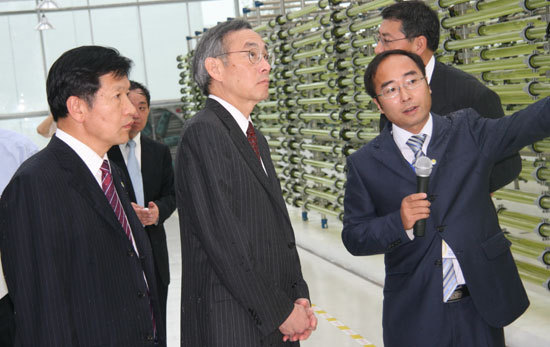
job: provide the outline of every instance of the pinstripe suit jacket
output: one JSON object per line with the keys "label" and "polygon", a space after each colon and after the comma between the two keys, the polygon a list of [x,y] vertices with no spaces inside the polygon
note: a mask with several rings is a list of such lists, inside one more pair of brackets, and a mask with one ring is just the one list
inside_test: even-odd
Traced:
{"label": "pinstripe suit jacket", "polygon": [[282,342],[282,336],[278,328],[290,314],[297,298],[308,297],[308,289],[302,275],[292,227],[272,162],[266,140],[261,133],[257,132],[259,150],[268,175],[263,170],[245,136],[231,115],[216,101],[208,98],[205,108],[185,124],[176,159],[176,197],[179,214],[182,248],[182,293],[181,346],[224,347],[290,346],[294,344]]}
{"label": "pinstripe suit jacket", "polygon": [[[70,147],[54,136],[46,148],[22,164],[5,190],[0,201],[1,252],[6,278],[15,309],[16,336],[15,346],[45,346],[60,347],[93,346],[133,347],[153,345],[149,302],[143,275],[147,278],[155,316],[161,317],[157,296],[151,250],[147,237],[125,194],[121,194],[120,171],[112,164],[113,180],[129,221],[140,257],[136,256],[133,248],[104,194],[86,165]],[[161,345],[165,346],[165,328],[163,319],[156,319]]]}

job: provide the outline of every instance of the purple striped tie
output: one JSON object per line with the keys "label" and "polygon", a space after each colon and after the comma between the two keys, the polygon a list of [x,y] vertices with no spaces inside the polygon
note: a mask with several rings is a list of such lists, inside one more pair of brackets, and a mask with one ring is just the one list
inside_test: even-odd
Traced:
{"label": "purple striped tie", "polygon": [[[133,243],[131,229],[129,225],[128,220],[123,208],[116,190],[114,186],[109,164],[107,160],[104,160],[102,165],[100,169],[102,173],[102,188],[118,220],[122,226],[127,236],[131,243]],[[151,314],[151,318],[153,326],[153,333],[156,341],[157,334],[155,318],[154,320],[152,303],[149,291],[147,282],[146,281],[147,290],[147,294],[149,297],[149,303]],[[145,280],[145,273],[144,278]]]}
{"label": "purple striped tie", "polygon": [[118,220],[122,226],[131,243],[132,241],[132,236],[130,227],[125,213],[115,188],[113,182],[109,164],[107,160],[104,160],[101,167],[102,175],[102,188],[110,204],[113,209]]}

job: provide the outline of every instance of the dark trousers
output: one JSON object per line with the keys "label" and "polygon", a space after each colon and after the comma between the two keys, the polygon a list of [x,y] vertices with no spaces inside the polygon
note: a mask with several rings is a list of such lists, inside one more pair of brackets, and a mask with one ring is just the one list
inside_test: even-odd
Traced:
{"label": "dark trousers", "polygon": [[159,275],[159,271],[156,267],[156,263],[155,262],[156,277],[155,275],[156,279],[157,288],[159,299],[159,304],[161,309],[162,317],[163,320],[166,324],[167,307],[167,303],[168,285],[165,285]]}
{"label": "dark trousers", "polygon": [[505,347],[505,341],[503,328],[497,328],[490,326],[484,321],[475,308],[470,296],[456,302],[445,304],[444,315],[444,322],[445,332],[443,335],[445,340],[436,345],[443,347],[461,347],[465,346],[472,347]]}
{"label": "dark trousers", "polygon": [[0,347],[12,347],[14,342],[14,336],[15,330],[13,305],[8,293],[0,301]]}

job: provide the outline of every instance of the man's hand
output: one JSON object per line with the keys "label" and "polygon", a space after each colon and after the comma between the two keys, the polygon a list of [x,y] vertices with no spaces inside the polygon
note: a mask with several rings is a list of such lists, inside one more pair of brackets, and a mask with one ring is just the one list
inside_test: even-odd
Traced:
{"label": "man's hand", "polygon": [[299,337],[303,334],[309,329],[310,325],[310,318],[307,309],[303,306],[294,302],[294,308],[289,316],[283,323],[279,328],[279,329],[284,336],[283,339],[285,341],[289,340],[293,341],[297,341]]}
{"label": "man's hand", "polygon": [[311,309],[310,301],[306,298],[300,298],[295,301],[295,304],[301,305],[305,308],[308,315],[309,321],[309,327],[304,333],[300,334],[296,334],[293,336],[289,336],[285,335],[283,338],[283,341],[296,341],[300,340],[301,341],[306,340],[317,327],[317,319],[312,308]]}
{"label": "man's hand", "polygon": [[152,201],[148,203],[148,208],[144,208],[137,204],[132,202],[132,206],[138,217],[142,225],[146,226],[158,223],[159,215],[159,211],[157,205]]}
{"label": "man's hand", "polygon": [[428,218],[430,213],[430,209],[429,208],[431,204],[427,199],[427,193],[416,193],[406,196],[402,201],[400,212],[403,225],[405,230],[413,228],[415,222],[419,220]]}

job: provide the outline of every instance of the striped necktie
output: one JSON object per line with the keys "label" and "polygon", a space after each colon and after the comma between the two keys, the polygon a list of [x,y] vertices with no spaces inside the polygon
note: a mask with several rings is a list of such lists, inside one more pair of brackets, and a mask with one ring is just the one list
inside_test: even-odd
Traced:
{"label": "striped necktie", "polygon": [[248,127],[246,132],[247,138],[258,159],[261,161],[261,158],[258,145],[257,140],[256,134],[253,126],[251,122],[248,122]]}
{"label": "striped necktie", "polygon": [[132,139],[128,141],[127,145],[129,148],[128,154],[127,165],[128,170],[134,191],[136,199],[136,203],[141,206],[145,206],[144,197],[144,193],[142,177],[141,171],[135,152],[136,142]]}
{"label": "striped necktie", "polygon": [[417,159],[423,154],[422,149],[422,147],[427,135],[425,134],[417,134],[412,136],[407,140],[406,144],[410,147],[413,152],[414,156],[412,163],[414,165]]}
{"label": "striped necktie", "polygon": [[110,168],[108,161],[104,160],[102,165],[100,169],[102,173],[102,188],[117,218],[125,232],[131,243],[132,241],[132,235],[130,227],[127,218],[114,185]]}
{"label": "striped necktie", "polygon": [[447,302],[452,293],[454,292],[457,286],[457,281],[455,271],[454,272],[453,259],[451,258],[443,258],[443,302]]}
{"label": "striped necktie", "polygon": [[[125,232],[126,235],[133,245],[133,239],[130,226],[117,192],[114,185],[110,168],[108,161],[104,160],[101,167],[102,177],[102,189],[106,196],[117,218]],[[147,289],[147,294],[149,298],[149,305],[153,327],[153,334],[155,339],[157,338],[156,323],[153,312],[153,309],[148,284],[144,273],[143,275]]]}

